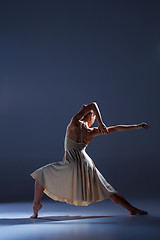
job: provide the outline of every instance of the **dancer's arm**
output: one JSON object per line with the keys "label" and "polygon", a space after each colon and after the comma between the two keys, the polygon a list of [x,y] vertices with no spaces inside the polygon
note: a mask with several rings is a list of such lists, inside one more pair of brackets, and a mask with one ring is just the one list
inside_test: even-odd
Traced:
{"label": "dancer's arm", "polygon": [[116,125],[115,127],[116,131],[126,131],[130,130],[143,128],[147,130],[150,126],[149,125],[145,123],[141,123],[141,124],[125,125]]}
{"label": "dancer's arm", "polygon": [[[121,131],[125,131],[130,130],[143,128],[147,130],[148,129],[151,127],[149,125],[145,123],[140,123],[142,124],[125,125],[118,125],[107,127],[108,132],[109,133],[107,134]],[[93,136],[92,137],[98,136],[103,134],[100,132],[98,127],[93,127],[91,132],[89,133]]]}
{"label": "dancer's arm", "polygon": [[74,115],[72,119],[74,120],[78,120],[78,121],[80,120],[88,113],[92,110],[96,116],[97,120],[98,123],[102,123],[102,119],[98,106],[95,102],[93,102],[87,105],[84,105],[80,111],[75,115]]}
{"label": "dancer's arm", "polygon": [[92,110],[93,110],[94,114],[96,115],[97,123],[98,123],[100,132],[104,134],[107,133],[106,126],[103,122],[102,119],[100,111],[97,104],[95,103],[97,102],[93,102],[89,104],[84,106],[83,107],[77,114],[73,116],[72,121],[77,121],[81,120],[84,116]]}

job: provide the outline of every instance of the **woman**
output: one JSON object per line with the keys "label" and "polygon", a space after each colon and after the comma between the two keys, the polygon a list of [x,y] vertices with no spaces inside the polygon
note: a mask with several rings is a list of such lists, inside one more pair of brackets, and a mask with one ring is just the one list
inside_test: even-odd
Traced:
{"label": "woman", "polygon": [[[102,119],[97,103],[93,102],[83,106],[81,110],[74,116],[72,118],[66,130],[65,141],[65,152],[63,161],[49,164],[34,171],[31,175],[35,180],[35,188],[33,206],[33,215],[29,218],[37,218],[38,212],[42,206],[40,202],[43,194],[43,192],[51,198],[55,200],[64,202],[78,206],[86,206],[92,203],[100,201],[109,198],[114,202],[121,205],[129,211],[130,215],[141,214],[146,214],[148,213],[133,206],[109,184],[98,170],[92,160],[84,150],[94,137],[119,131],[124,131],[132,129],[138,129],[143,128],[147,130],[150,126],[145,123],[130,125],[118,125],[110,127],[106,127],[102,120]],[[98,127],[91,127],[95,120],[95,118],[97,119]]]}

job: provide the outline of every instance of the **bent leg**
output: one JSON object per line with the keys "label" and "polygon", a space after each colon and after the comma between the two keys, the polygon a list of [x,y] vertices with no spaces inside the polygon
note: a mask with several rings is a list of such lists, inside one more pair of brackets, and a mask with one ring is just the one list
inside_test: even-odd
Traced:
{"label": "bent leg", "polygon": [[130,212],[130,215],[134,215],[138,213],[141,214],[147,214],[147,212],[143,210],[141,210],[135,207],[128,202],[121,194],[117,192],[118,193],[116,193],[111,196],[110,197],[111,200],[116,203],[119,204],[125,208]]}
{"label": "bent leg", "polygon": [[44,188],[43,186],[39,184],[37,180],[35,180],[35,188],[34,195],[33,206],[33,210],[34,214],[29,218],[37,218],[38,214],[38,211],[42,208],[42,204],[40,202],[43,194]]}

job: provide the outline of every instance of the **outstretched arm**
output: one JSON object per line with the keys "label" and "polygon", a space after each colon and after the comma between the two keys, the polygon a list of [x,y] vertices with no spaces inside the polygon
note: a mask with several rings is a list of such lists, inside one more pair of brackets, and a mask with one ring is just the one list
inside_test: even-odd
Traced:
{"label": "outstretched arm", "polygon": [[[118,125],[107,127],[106,128],[108,132],[109,133],[107,134],[116,132],[121,131],[125,131],[130,130],[143,128],[147,130],[148,129],[151,127],[149,125],[145,123],[140,123],[142,124],[125,125]],[[98,127],[93,127],[91,133],[90,131],[90,135],[92,138],[96,136],[102,135],[102,133],[100,132]]]}
{"label": "outstretched arm", "polygon": [[116,125],[115,128],[116,131],[124,131],[136,129],[145,128],[146,130],[149,129],[150,126],[149,125],[145,123],[141,123],[141,124],[126,125]]}

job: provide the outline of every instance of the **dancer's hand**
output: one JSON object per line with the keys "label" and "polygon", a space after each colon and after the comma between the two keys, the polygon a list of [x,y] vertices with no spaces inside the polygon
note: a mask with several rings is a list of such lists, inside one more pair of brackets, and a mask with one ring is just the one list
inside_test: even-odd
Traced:
{"label": "dancer's hand", "polygon": [[151,127],[147,124],[143,122],[144,123],[141,123],[137,125],[139,127],[137,128],[142,128],[146,129],[146,130],[150,128]]}
{"label": "dancer's hand", "polygon": [[103,134],[108,134],[109,132],[105,124],[103,123],[104,122],[100,123],[98,127],[99,131]]}

